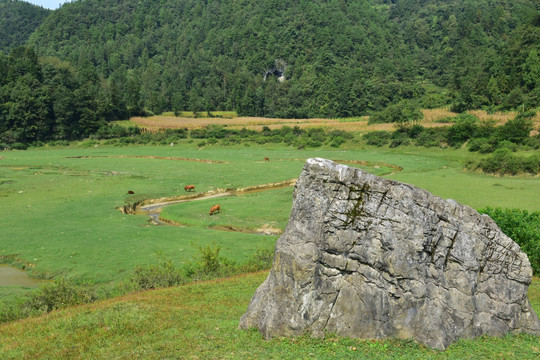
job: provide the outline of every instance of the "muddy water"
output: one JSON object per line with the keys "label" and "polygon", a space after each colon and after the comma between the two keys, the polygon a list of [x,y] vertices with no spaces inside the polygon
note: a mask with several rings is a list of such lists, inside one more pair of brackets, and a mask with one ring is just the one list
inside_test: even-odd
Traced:
{"label": "muddy water", "polygon": [[17,286],[32,287],[36,287],[42,284],[44,280],[37,280],[29,277],[26,272],[11,266],[10,265],[0,264],[0,286]]}

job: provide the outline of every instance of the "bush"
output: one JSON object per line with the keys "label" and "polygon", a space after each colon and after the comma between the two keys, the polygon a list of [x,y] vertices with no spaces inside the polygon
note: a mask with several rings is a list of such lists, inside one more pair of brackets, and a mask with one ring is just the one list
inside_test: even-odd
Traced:
{"label": "bush", "polygon": [[503,141],[502,141],[497,144],[497,148],[503,149],[507,149],[511,151],[512,152],[516,152],[518,149],[518,145],[512,142],[505,140]]}
{"label": "bush", "polygon": [[528,138],[524,141],[523,145],[528,148],[536,150],[536,149],[540,149],[540,134],[538,134],[536,135]]}
{"label": "bush", "polygon": [[425,130],[424,126],[423,126],[419,124],[415,124],[409,127],[406,127],[406,132],[409,137],[409,138],[414,139],[418,138]]}
{"label": "bush", "polygon": [[523,161],[523,171],[529,173],[533,175],[540,173],[540,154],[535,154],[528,157],[528,158]]}
{"label": "bush", "polygon": [[175,268],[172,260],[166,258],[159,254],[160,263],[146,267],[142,266],[137,266],[132,277],[132,281],[141,289],[151,289],[174,286],[180,284],[182,281],[181,271]]}
{"label": "bush", "polygon": [[485,158],[476,163],[470,163],[468,167],[472,168],[477,167],[488,173],[505,174],[515,175],[521,172],[527,172],[533,175],[540,173],[540,154],[535,154],[528,157],[524,157],[513,154],[511,150],[507,148],[502,148],[496,150],[492,155]]}
{"label": "bush", "polygon": [[407,132],[407,128],[401,127],[392,133],[392,139],[390,143],[390,147],[393,148],[395,147],[409,145],[410,143],[410,139]]}
{"label": "bush", "polygon": [[363,135],[363,139],[366,140],[367,145],[373,145],[379,147],[381,147],[387,145],[392,136],[391,132],[385,131],[372,131],[374,132],[369,132]]}
{"label": "bush", "polygon": [[127,127],[121,126],[117,124],[104,124],[92,135],[89,137],[92,139],[108,139],[126,137],[132,136],[140,134],[140,129],[136,126]]}
{"label": "bush", "polygon": [[506,140],[512,142],[516,144],[520,144],[524,142],[524,140],[528,138],[530,133],[533,128],[533,122],[531,118],[532,114],[528,113],[520,114],[513,119],[507,122],[502,126],[497,129],[497,135],[500,141]]}
{"label": "bush", "polygon": [[401,123],[414,122],[419,120],[423,118],[423,114],[417,106],[411,102],[406,101],[402,101],[398,103],[387,107],[383,110],[379,112],[374,113],[368,120],[368,124],[377,123]]}
{"label": "bush", "polygon": [[59,279],[39,289],[39,291],[32,295],[29,300],[25,303],[26,312],[31,313],[37,312],[46,313],[51,311],[69,306],[74,305],[92,302],[98,299],[97,298],[91,289],[86,289],[80,286],[78,286],[64,279]]}
{"label": "bush", "polygon": [[527,255],[533,269],[534,274],[540,275],[540,212],[529,213],[525,210],[494,208],[487,207],[479,210],[480,213],[487,214],[494,220],[504,233],[515,241]]}
{"label": "bush", "polygon": [[335,137],[330,143],[330,146],[336,148],[337,148],[342,145],[345,141],[342,136],[337,136],[339,137]]}
{"label": "bush", "polygon": [[258,249],[254,255],[250,258],[247,264],[243,266],[243,272],[251,272],[269,269],[272,267],[274,254],[274,249]]}
{"label": "bush", "polygon": [[418,146],[431,147],[446,147],[446,128],[425,128],[418,136],[415,140],[415,144]]}
{"label": "bush", "polygon": [[450,146],[458,147],[464,143],[468,140],[475,137],[478,130],[478,118],[475,117],[469,114],[463,114],[456,118],[456,122],[453,126],[448,129],[446,136],[447,141]]}
{"label": "bush", "polygon": [[495,142],[494,139],[480,138],[476,138],[471,140],[468,142],[468,147],[469,151],[474,152],[478,152],[482,154],[492,153],[496,148],[497,144],[495,138]]}
{"label": "bush", "polygon": [[504,148],[497,150],[490,156],[481,160],[478,166],[484,171],[490,173],[508,174],[515,175],[520,171],[520,166],[519,159],[515,157],[509,149]]}
{"label": "bush", "polygon": [[16,142],[10,145],[11,149],[18,150],[26,150],[28,147],[28,145],[24,143],[18,142]]}
{"label": "bush", "polygon": [[200,129],[192,129],[190,132],[190,137],[194,139],[206,139],[207,137],[207,130],[204,128]]}

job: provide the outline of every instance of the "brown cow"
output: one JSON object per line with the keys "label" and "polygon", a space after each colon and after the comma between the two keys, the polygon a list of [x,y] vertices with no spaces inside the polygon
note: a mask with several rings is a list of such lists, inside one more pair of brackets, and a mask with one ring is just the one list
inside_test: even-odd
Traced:
{"label": "brown cow", "polygon": [[195,185],[186,185],[184,188],[184,189],[186,192],[191,191],[195,191]]}
{"label": "brown cow", "polygon": [[268,157],[264,157],[264,161],[270,161]]}
{"label": "brown cow", "polygon": [[216,212],[220,213],[221,212],[221,208],[219,204],[215,204],[217,205],[212,206],[210,210],[209,215],[212,215]]}
{"label": "brown cow", "polygon": [[130,190],[129,189],[128,194],[134,194],[134,191]]}

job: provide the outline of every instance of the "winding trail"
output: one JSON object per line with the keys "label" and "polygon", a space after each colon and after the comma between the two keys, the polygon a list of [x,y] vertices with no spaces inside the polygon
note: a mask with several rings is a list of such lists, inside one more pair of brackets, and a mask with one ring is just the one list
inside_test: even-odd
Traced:
{"label": "winding trail", "polygon": [[183,195],[174,197],[151,199],[146,199],[139,202],[124,205],[118,208],[123,214],[142,214],[150,216],[150,222],[155,225],[169,225],[182,226],[170,221],[160,218],[159,215],[163,207],[174,204],[193,201],[241,195],[271,190],[293,186],[296,184],[297,178],[283,181],[258,185],[235,189],[220,189],[188,195]]}
{"label": "winding trail", "polygon": [[[235,189],[218,189],[210,191],[172,197],[165,197],[153,199],[147,199],[117,207],[123,214],[136,214],[149,215],[151,224],[158,225],[184,226],[167,219],[160,218],[161,208],[174,204],[202,200],[240,195],[265,191],[293,186],[297,183],[297,178],[277,182],[264,184]],[[338,163],[361,165],[371,167],[378,168],[382,166],[390,168],[396,171],[404,170],[400,166],[379,162],[373,162],[358,160],[332,160]],[[172,160],[178,160],[195,161],[217,163],[225,163],[217,161],[194,159],[190,159],[175,157],[134,156],[113,156],[116,157],[133,157],[152,158]],[[220,228],[217,230],[232,231],[244,231],[232,226]],[[88,158],[86,157],[73,157],[76,158]]]}

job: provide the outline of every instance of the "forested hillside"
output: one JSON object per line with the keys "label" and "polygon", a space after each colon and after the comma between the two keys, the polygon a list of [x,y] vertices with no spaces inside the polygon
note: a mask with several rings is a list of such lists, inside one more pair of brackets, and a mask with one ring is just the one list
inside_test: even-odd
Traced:
{"label": "forested hillside", "polygon": [[15,0],[0,0],[0,52],[8,53],[13,48],[25,44],[28,38],[52,11],[23,1]]}
{"label": "forested hillside", "polygon": [[[482,108],[496,110],[537,108],[540,103],[540,3],[535,0],[490,1],[486,0],[302,0],[298,1],[282,0],[79,0],[66,4],[51,13],[30,37],[25,46],[0,56],[0,143],[10,144],[55,139],[72,139],[86,136],[106,121],[165,111],[235,110],[241,115],[294,118],[315,117],[341,117],[380,114],[384,108],[401,115],[403,108],[413,115],[420,108],[432,108],[450,105],[454,111]],[[3,0],[2,4],[13,8],[23,3]]]}
{"label": "forested hillside", "polygon": [[[540,3],[534,0],[503,1],[475,0],[353,0],[349,1],[329,0],[292,1],[288,0],[159,0],[84,0],[67,4],[52,14],[29,41],[39,56],[56,56],[75,64],[90,61],[107,81],[114,95],[113,104],[117,113],[132,112],[142,106],[152,111],[213,109],[232,110],[248,115],[289,117],[338,116],[363,115],[401,101],[417,100],[422,107],[434,107],[452,103],[457,111],[488,106],[511,108],[524,104],[529,107],[537,105],[539,100],[540,63],[538,57],[540,42]],[[280,83],[281,70],[285,80]]]}

